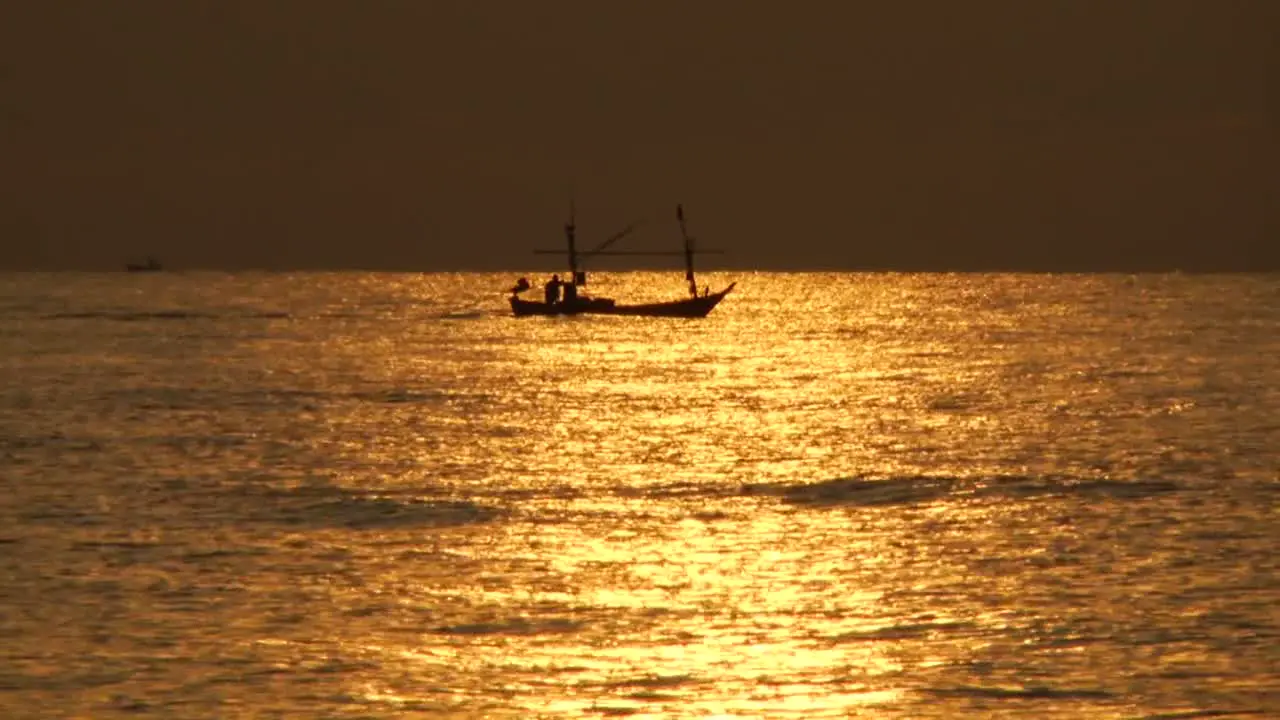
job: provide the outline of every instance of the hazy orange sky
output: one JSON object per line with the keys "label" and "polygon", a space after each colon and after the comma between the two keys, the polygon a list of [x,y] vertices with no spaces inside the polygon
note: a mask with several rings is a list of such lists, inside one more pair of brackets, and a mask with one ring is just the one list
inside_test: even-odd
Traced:
{"label": "hazy orange sky", "polygon": [[543,266],[529,250],[558,244],[570,193],[576,194],[581,233],[588,244],[638,217],[650,220],[628,247],[671,247],[678,239],[672,208],[680,200],[703,243],[731,251],[713,263],[744,268],[1053,269],[1280,269],[1280,82],[1280,0],[1037,0],[874,3],[740,0],[182,1],[0,1],[0,267],[112,269],[153,252],[173,267],[435,269],[519,269]]}

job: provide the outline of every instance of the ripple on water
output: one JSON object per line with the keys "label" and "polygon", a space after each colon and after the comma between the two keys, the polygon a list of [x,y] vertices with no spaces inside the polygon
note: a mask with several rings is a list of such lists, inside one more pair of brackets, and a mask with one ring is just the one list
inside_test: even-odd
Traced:
{"label": "ripple on water", "polygon": [[368,530],[415,527],[448,527],[489,522],[503,515],[502,509],[476,501],[452,499],[399,498],[338,488],[318,489],[312,488],[296,491],[275,491],[268,493],[251,493],[264,502],[252,502],[248,515],[241,520],[281,524],[296,528],[343,528],[353,530]]}
{"label": "ripple on water", "polygon": [[814,482],[745,484],[740,487],[741,494],[776,496],[791,504],[818,506],[872,506],[925,504],[949,498],[1017,499],[1038,496],[1104,496],[1115,499],[1140,499],[1177,492],[1185,488],[1179,483],[1161,480],[1114,480],[1102,478],[1046,477],[1014,476],[964,477],[922,475],[895,477],[844,477]]}

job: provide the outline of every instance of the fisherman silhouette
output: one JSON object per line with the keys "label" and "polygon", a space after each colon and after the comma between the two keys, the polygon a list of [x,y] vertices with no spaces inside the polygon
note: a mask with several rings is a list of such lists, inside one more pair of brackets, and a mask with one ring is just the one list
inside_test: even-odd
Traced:
{"label": "fisherman silhouette", "polygon": [[554,274],[550,280],[545,285],[545,300],[547,305],[553,305],[559,302],[560,296],[561,283],[558,274]]}

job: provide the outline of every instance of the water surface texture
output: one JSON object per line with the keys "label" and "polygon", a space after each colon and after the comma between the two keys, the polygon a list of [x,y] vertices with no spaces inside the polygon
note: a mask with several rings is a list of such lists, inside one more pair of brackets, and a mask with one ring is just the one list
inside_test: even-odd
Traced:
{"label": "water surface texture", "polygon": [[[1175,718],[1280,716],[1280,276],[940,275],[709,273],[703,282],[739,287],[705,320],[609,317],[511,318],[502,293],[515,276],[482,274],[224,274],[217,273],[0,275],[0,715],[5,718],[848,717]],[[679,275],[631,273],[593,277],[592,292],[637,301],[680,296]]]}

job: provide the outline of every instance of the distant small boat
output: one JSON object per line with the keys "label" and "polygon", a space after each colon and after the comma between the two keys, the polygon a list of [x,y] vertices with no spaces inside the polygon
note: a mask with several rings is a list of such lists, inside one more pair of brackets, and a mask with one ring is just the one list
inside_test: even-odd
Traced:
{"label": "distant small boat", "polygon": [[[694,239],[687,234],[682,206],[677,204],[676,213],[684,244],[683,251],[606,251],[607,247],[628,234],[635,228],[634,224],[617,233],[592,250],[580,253],[576,249],[574,214],[571,203],[569,221],[565,226],[567,249],[562,251],[552,250],[534,250],[539,254],[567,254],[569,261],[569,279],[548,292],[548,299],[543,302],[522,299],[519,295],[531,287],[527,279],[522,277],[511,290],[509,301],[514,315],[518,317],[538,315],[544,316],[589,314],[655,317],[673,317],[696,318],[705,317],[737,284],[732,283],[721,291],[713,293],[707,288],[699,295],[693,268],[693,256],[699,252],[720,252],[715,250],[699,251],[694,248]],[[586,272],[579,267],[579,256],[614,255],[667,255],[681,254],[685,257],[686,275],[690,294],[688,298],[661,302],[637,304],[621,304],[610,298],[588,296],[580,290],[586,285]],[[563,287],[563,298],[559,297],[559,289]]]}
{"label": "distant small boat", "polygon": [[126,272],[156,272],[162,270],[161,264],[153,257],[148,257],[146,262],[143,264],[130,263],[125,266]]}

